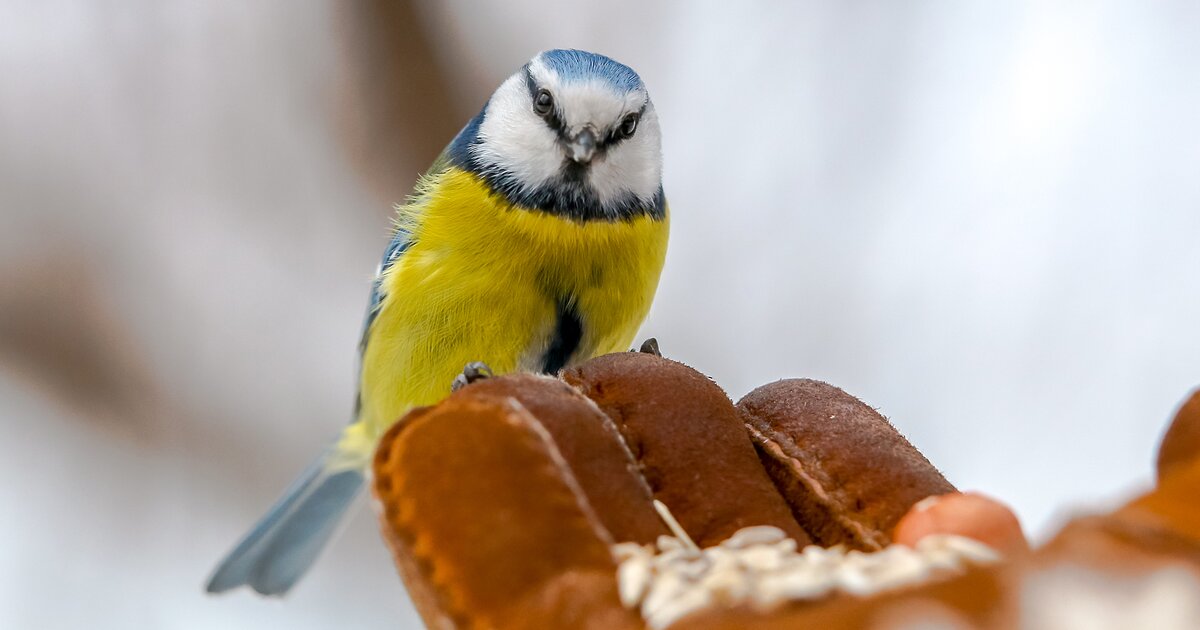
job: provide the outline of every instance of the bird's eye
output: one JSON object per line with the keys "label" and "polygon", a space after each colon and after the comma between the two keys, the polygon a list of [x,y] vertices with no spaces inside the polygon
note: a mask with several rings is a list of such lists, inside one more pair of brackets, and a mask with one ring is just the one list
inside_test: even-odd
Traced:
{"label": "bird's eye", "polygon": [[547,116],[553,111],[553,99],[549,91],[545,89],[540,89],[534,99],[533,106],[536,113],[541,116]]}
{"label": "bird's eye", "polygon": [[638,114],[634,113],[630,113],[623,119],[619,128],[619,131],[622,136],[626,138],[631,137],[635,132],[637,128],[639,120]]}

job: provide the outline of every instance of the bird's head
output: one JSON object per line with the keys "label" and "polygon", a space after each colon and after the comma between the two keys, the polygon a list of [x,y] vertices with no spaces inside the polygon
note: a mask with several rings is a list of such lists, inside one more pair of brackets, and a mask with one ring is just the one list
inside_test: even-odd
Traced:
{"label": "bird's head", "polygon": [[481,113],[471,121],[451,147],[451,158],[462,166],[482,176],[496,193],[506,196],[514,204],[580,219],[618,220],[642,214],[662,214],[660,129],[652,102],[640,77],[630,68],[605,56],[576,50],[550,50],[536,56],[499,86]]}

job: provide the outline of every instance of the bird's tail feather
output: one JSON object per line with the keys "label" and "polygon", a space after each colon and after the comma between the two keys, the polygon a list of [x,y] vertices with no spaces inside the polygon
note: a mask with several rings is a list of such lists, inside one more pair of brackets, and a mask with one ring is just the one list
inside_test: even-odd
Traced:
{"label": "bird's tail feather", "polygon": [[283,595],[293,586],[314,562],[363,486],[364,475],[362,466],[348,466],[344,463],[350,458],[340,442],[307,468],[251,530],[218,565],[205,589],[210,593],[220,593],[246,584],[262,595]]}

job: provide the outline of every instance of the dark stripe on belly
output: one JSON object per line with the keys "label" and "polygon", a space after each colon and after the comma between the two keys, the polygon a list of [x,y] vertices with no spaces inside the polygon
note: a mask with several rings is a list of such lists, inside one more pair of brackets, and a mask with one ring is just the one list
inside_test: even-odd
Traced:
{"label": "dark stripe on belly", "polygon": [[582,322],[572,306],[561,300],[557,308],[555,329],[543,361],[542,372],[550,374],[554,374],[566,366],[572,355],[579,348],[583,333]]}

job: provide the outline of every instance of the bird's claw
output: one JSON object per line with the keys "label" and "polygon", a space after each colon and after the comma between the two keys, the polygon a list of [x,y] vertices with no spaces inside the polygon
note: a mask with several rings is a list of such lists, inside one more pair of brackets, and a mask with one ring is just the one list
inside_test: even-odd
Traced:
{"label": "bird's claw", "polygon": [[649,337],[643,342],[638,351],[642,353],[651,354],[662,358],[662,356],[657,339],[653,337]]}
{"label": "bird's claw", "polygon": [[471,362],[466,365],[460,374],[455,377],[451,385],[451,392],[456,392],[460,389],[470,384],[480,380],[494,376],[493,370],[486,364],[482,362]]}

